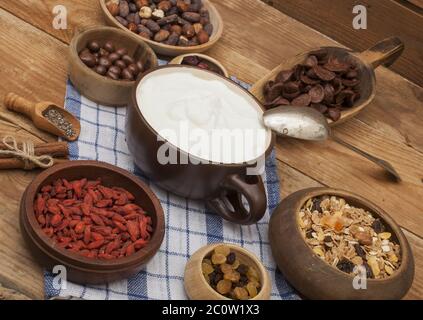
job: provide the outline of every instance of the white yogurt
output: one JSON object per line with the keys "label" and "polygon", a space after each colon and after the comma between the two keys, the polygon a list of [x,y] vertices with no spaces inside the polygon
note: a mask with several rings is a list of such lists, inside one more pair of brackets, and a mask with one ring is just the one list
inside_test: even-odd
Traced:
{"label": "white yogurt", "polygon": [[143,116],[152,128],[158,132],[160,136],[187,153],[205,161],[228,164],[235,163],[250,162],[264,154],[271,141],[271,132],[263,126],[263,111],[253,97],[246,93],[234,83],[222,80],[219,76],[196,69],[180,68],[166,68],[155,71],[144,77],[137,88],[136,94],[138,105]]}

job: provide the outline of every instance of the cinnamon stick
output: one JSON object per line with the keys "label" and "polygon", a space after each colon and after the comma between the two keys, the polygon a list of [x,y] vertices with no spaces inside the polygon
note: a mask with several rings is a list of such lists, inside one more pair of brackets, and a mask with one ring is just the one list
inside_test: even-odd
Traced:
{"label": "cinnamon stick", "polygon": [[[54,142],[50,143],[44,143],[34,146],[34,152],[36,156],[47,155],[49,155],[55,158],[67,158],[69,154],[68,146],[68,142]],[[3,159],[11,159],[12,157],[13,156],[5,155],[0,155],[0,160]],[[6,150],[7,148],[1,141],[0,144],[0,150]],[[18,144],[19,148],[21,148],[23,144],[19,143]],[[4,169],[1,166],[1,162],[0,165],[0,169]]]}
{"label": "cinnamon stick", "polygon": [[[1,158],[0,161],[0,170],[9,169],[24,169],[25,165],[23,161],[17,158]],[[68,159],[60,158],[54,158],[54,165],[62,163],[69,161]]]}

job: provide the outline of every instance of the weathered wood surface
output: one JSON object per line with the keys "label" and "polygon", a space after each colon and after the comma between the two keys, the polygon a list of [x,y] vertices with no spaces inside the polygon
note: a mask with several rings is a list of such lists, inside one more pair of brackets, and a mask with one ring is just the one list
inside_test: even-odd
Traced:
{"label": "weathered wood surface", "polygon": [[[423,90],[419,87],[388,70],[382,69],[377,72],[378,84],[376,100],[359,116],[336,129],[335,134],[349,142],[392,163],[404,178],[404,182],[399,185],[389,182],[379,168],[333,142],[314,143],[280,139],[278,143],[278,162],[283,197],[302,188],[321,185],[347,189],[369,198],[389,212],[405,229],[413,250],[416,262],[416,276],[414,284],[406,298],[423,298],[423,204],[420,200],[423,195],[423,116],[422,112]],[[51,100],[56,103],[63,103],[66,77],[66,62],[67,46],[74,33],[89,26],[103,24],[97,0],[84,1],[64,0],[60,3],[67,7],[69,13],[68,30],[60,31],[52,29],[52,7],[58,3],[52,0],[8,1],[0,0],[0,32],[2,40],[0,70],[0,84],[0,99],[9,91],[15,91],[35,100]],[[213,0],[225,21],[225,31],[223,39],[208,53],[218,59],[228,68],[229,72],[248,82],[256,81],[277,65],[284,58],[314,47],[337,44],[334,41],[257,0],[239,0],[227,1]],[[25,187],[36,173],[9,171],[0,173],[0,185],[8,187],[0,189],[0,262],[0,282],[4,287],[16,290],[31,298],[43,298],[42,270],[34,263],[24,245],[19,233],[18,218],[18,206],[20,197]],[[0,120],[0,134],[13,133],[23,138],[39,139],[15,125],[29,125],[26,119],[6,113],[14,119],[15,126]],[[34,132],[46,141],[52,137],[39,132]],[[0,104],[0,116],[5,108]]]}
{"label": "weathered wood surface", "polygon": [[[374,43],[390,36],[397,35],[404,41],[406,48],[402,58],[392,67],[395,71],[419,85],[423,87],[423,54],[422,50],[423,42],[422,32],[423,28],[423,0],[417,0],[341,0],[272,0],[273,6],[284,13],[313,28],[341,43],[357,51],[361,51],[369,47]],[[352,9],[358,4],[363,5],[367,8],[368,26],[367,30],[355,30],[352,23],[354,16]]]}

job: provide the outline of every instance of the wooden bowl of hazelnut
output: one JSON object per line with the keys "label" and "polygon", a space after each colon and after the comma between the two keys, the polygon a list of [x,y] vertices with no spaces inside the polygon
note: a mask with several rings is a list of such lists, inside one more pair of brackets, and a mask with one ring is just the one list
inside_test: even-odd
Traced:
{"label": "wooden bowl of hazelnut", "polygon": [[249,251],[237,245],[222,243],[218,243],[205,246],[198,250],[191,258],[186,265],[184,282],[187,295],[192,300],[270,300],[271,284],[268,273],[262,263]]}
{"label": "wooden bowl of hazelnut", "polygon": [[102,105],[113,106],[126,106],[130,100],[132,89],[138,76],[147,71],[158,66],[157,57],[151,48],[140,38],[115,28],[110,27],[98,26],[84,31],[73,38],[70,45],[69,74],[70,80],[82,95],[91,100]]}
{"label": "wooden bowl of hazelnut", "polygon": [[107,24],[121,29],[128,33],[137,35],[149,44],[154,51],[158,54],[172,57],[188,53],[198,53],[206,51],[216,44],[223,34],[223,21],[214,5],[209,0],[197,0],[193,1],[189,4],[183,0],[162,1],[144,0],[99,0]]}

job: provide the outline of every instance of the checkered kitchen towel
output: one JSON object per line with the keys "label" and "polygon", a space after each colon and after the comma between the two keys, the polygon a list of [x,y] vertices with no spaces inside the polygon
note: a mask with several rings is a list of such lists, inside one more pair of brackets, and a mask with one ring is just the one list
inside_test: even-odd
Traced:
{"label": "checkered kitchen towel", "polygon": [[233,243],[242,246],[256,254],[264,264],[270,274],[273,285],[271,299],[298,299],[297,295],[276,268],[271,252],[268,236],[269,213],[279,204],[279,183],[276,171],[276,161],[274,153],[267,161],[264,178],[267,188],[269,210],[260,222],[251,226],[240,226],[225,221],[218,216],[206,211],[204,203],[181,198],[160,189],[145,179],[139,169],[135,167],[125,141],[124,127],[126,108],[105,107],[97,104],[80,95],[70,83],[68,82],[65,107],[80,119],[82,130],[78,141],[70,144],[70,155],[72,160],[97,160],[107,162],[125,169],[138,175],[147,181],[160,200],[165,213],[166,229],[165,237],[159,252],[144,268],[141,272],[129,279],[98,286],[80,285],[68,283],[66,289],[57,290],[53,286],[53,277],[50,273],[45,273],[45,286],[46,298],[57,297],[73,297],[96,300],[111,299],[158,299],[163,300],[186,299],[183,283],[184,268],[191,255],[201,247],[210,243],[221,242]]}

